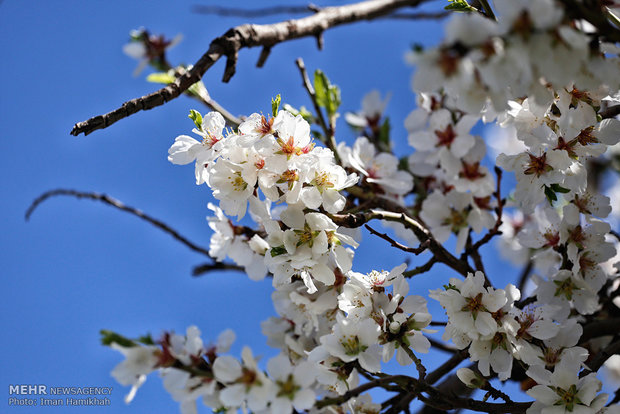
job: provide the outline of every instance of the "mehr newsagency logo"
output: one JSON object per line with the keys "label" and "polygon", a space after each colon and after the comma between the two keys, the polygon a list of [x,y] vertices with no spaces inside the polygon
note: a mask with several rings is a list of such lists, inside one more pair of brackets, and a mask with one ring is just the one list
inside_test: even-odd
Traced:
{"label": "mehr newsagency logo", "polygon": [[112,392],[113,387],[79,386],[50,386],[42,384],[10,384],[8,390],[9,394],[8,403],[9,406],[111,406],[110,396]]}

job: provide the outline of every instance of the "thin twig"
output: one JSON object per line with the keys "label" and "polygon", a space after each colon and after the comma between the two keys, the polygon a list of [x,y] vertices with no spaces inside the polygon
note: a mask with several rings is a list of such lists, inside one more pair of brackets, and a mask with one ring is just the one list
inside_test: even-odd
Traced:
{"label": "thin twig", "polygon": [[429,337],[428,339],[432,347],[436,348],[436,349],[444,351],[449,353],[452,354],[459,351],[459,349],[441,342]]}
{"label": "thin twig", "polygon": [[[612,356],[616,354],[620,353],[620,341],[616,335],[616,340],[600,351],[596,355],[591,361],[586,363],[587,366],[590,372],[597,372],[606,361]],[[589,372],[587,371],[583,371],[581,376],[583,376]]]}
{"label": "thin twig", "polygon": [[503,208],[506,201],[501,199],[501,185],[502,171],[499,167],[495,167],[495,171],[497,178],[497,185],[496,190],[494,194],[498,203],[496,210],[497,218],[494,227],[486,233],[484,237],[470,247],[472,248],[466,250],[466,255],[470,255],[472,251],[477,250],[483,245],[487,243],[496,235],[501,234],[500,228],[503,222],[502,221]]}
{"label": "thin twig", "polygon": [[401,413],[410,414],[409,406],[411,401],[415,398],[416,394],[412,393],[401,393],[399,397],[388,410],[383,413],[386,414],[396,414]]}
{"label": "thin twig", "polygon": [[200,96],[200,99],[205,105],[211,109],[220,113],[226,120],[231,127],[236,128],[244,121],[240,118],[235,116],[224,108],[223,106],[209,96],[206,100],[205,97]]}
{"label": "thin twig", "polygon": [[415,379],[404,375],[391,375],[381,377],[363,384],[351,390],[340,396],[331,398],[327,397],[314,403],[316,408],[322,408],[331,405],[340,404],[347,401],[351,398],[359,395],[364,392],[373,388],[381,387],[385,384],[403,382],[403,381],[408,383]]}
{"label": "thin twig", "polygon": [[214,262],[212,263],[205,263],[201,265],[195,266],[192,271],[192,276],[196,277],[201,276],[211,271],[228,270],[236,271],[245,272],[245,269],[241,266],[220,262]]}
{"label": "thin twig", "polygon": [[421,381],[425,379],[426,373],[426,369],[422,363],[422,362],[414,353],[409,347],[405,341],[401,340],[399,342],[402,348],[409,357],[415,364],[418,372],[418,380]]}
{"label": "thin twig", "polygon": [[[315,13],[321,10],[318,6],[311,3],[306,6],[283,6],[285,5],[253,9],[238,8],[218,6],[196,5],[192,6],[192,12],[200,14],[228,17],[260,18],[279,15],[293,15]],[[447,11],[431,13],[433,12],[406,13],[400,12],[391,14],[381,17],[381,19],[407,20],[440,19],[445,18],[451,14]]]}
{"label": "thin twig", "polygon": [[284,14],[288,15],[295,14],[307,14],[312,12],[316,13],[320,10],[317,5],[310,4],[306,6],[276,6],[253,9],[237,8],[220,6],[204,5],[196,5],[192,6],[192,12],[200,14],[213,15],[225,17],[234,17],[257,18]]}
{"label": "thin twig", "polygon": [[530,259],[525,266],[522,271],[519,278],[517,288],[522,292],[528,279],[533,269],[533,260]]}
{"label": "thin twig", "polygon": [[482,388],[483,390],[488,391],[489,395],[494,399],[501,399],[505,401],[507,403],[513,403],[513,402],[509,396],[500,390],[499,390],[491,385],[489,381],[486,381],[485,385]]}
{"label": "thin twig", "polygon": [[406,252],[411,253],[418,255],[426,250],[429,244],[428,240],[420,244],[419,248],[414,248],[408,247],[396,241],[384,233],[380,233],[368,225],[366,223],[365,228],[370,231],[370,233],[379,237],[389,242],[391,246],[397,248]]}
{"label": "thin twig", "polygon": [[163,231],[169,234],[175,239],[189,248],[194,251],[209,257],[209,251],[203,247],[199,246],[192,242],[162,221],[151,217],[140,210],[126,205],[119,201],[105,194],[101,194],[92,192],[84,192],[68,189],[56,189],[44,193],[34,200],[26,212],[25,219],[28,221],[34,211],[38,206],[49,198],[62,195],[75,197],[79,199],[84,198],[102,202],[106,204],[136,216],[148,222]]}
{"label": "thin twig", "polygon": [[[302,79],[302,83],[308,94],[311,100],[316,113],[319,125],[323,131],[326,139],[329,133],[329,130],[322,111],[318,103],[315,91],[307,73],[306,68],[304,62],[302,58],[298,58],[295,62],[300,72]],[[328,144],[327,142],[324,143]]]}
{"label": "thin twig", "polygon": [[514,306],[520,309],[522,309],[531,304],[535,302],[536,302],[537,298],[535,295],[534,296],[530,296],[526,298],[521,299],[520,301],[516,302]]}
{"label": "thin twig", "polygon": [[416,275],[428,272],[438,260],[435,256],[434,256],[425,263],[425,264],[417,267],[413,269],[403,272],[403,276],[407,278],[410,278]]}
{"label": "thin twig", "polygon": [[74,125],[71,134],[76,136],[82,133],[86,135],[98,129],[106,128],[116,122],[140,111],[154,108],[176,98],[201,79],[205,72],[224,56],[228,59],[223,79],[228,80],[234,75],[236,59],[241,48],[272,46],[290,40],[306,37],[315,37],[330,28],[363,20],[371,20],[391,13],[403,7],[416,6],[427,0],[370,0],[337,7],[327,7],[308,17],[265,25],[244,24],[231,29],[221,36],[212,41],[206,53],[183,75],[170,84],[151,94],[125,102],[122,106],[106,114],[96,116]]}
{"label": "thin twig", "polygon": [[296,59],[296,64],[302,77],[303,84],[311,100],[316,113],[317,113],[317,118],[319,125],[323,131],[325,139],[324,142],[333,152],[336,163],[340,164],[340,159],[335,141],[334,131],[330,121],[330,125],[326,124],[325,118],[317,100],[316,93],[307,73],[304,62],[302,58]]}
{"label": "thin twig", "polygon": [[[466,260],[461,260],[457,258],[445,249],[445,247],[434,238],[428,229],[427,229],[415,219],[409,216],[404,212],[399,213],[374,209],[354,214],[333,214],[329,216],[335,223],[341,226],[353,228],[358,227],[373,219],[378,219],[397,222],[401,223],[408,229],[412,231],[421,242],[429,241],[428,248],[433,254],[437,261],[445,264],[464,276],[474,272]],[[352,187],[346,190],[349,191],[357,187]]]}
{"label": "thin twig", "polygon": [[487,17],[493,20],[497,20],[497,19],[492,9],[487,0],[479,0],[480,3]]}
{"label": "thin twig", "polygon": [[620,114],[620,104],[616,104],[618,105],[613,105],[608,107],[604,110],[599,113],[600,116],[604,119],[609,118],[613,118]]}
{"label": "thin twig", "polygon": [[604,9],[605,13],[608,18],[616,27],[616,28],[620,29],[620,17],[617,16],[608,5]]}
{"label": "thin twig", "polygon": [[601,9],[596,7],[591,7],[577,0],[559,0],[563,3],[565,12],[570,18],[586,20],[596,28],[600,36],[609,41],[616,42],[620,42],[620,30],[609,21],[605,13],[601,13]]}
{"label": "thin twig", "polygon": [[454,354],[452,357],[439,367],[433,371],[428,374],[425,379],[427,383],[432,385],[457,366],[464,360],[468,357],[468,353],[467,349],[463,349]]}
{"label": "thin twig", "polygon": [[[244,120],[236,116],[231,113],[225,108],[211,97],[205,86],[204,94],[196,94],[186,91],[187,95],[201,102],[206,106],[212,110],[220,113],[225,119],[232,128],[237,128]],[[184,68],[180,67],[175,69],[175,76],[179,77],[184,75],[187,71]]]}
{"label": "thin twig", "polygon": [[590,339],[608,335],[614,335],[618,333],[618,328],[620,325],[620,318],[613,318],[607,319],[596,320],[589,322],[583,326],[583,333],[580,339],[580,344],[583,344]]}
{"label": "thin twig", "polygon": [[427,13],[422,12],[416,13],[395,13],[379,18],[382,19],[405,20],[424,20],[426,19],[431,20],[436,19],[438,20],[447,17],[453,13],[445,11],[441,11],[443,12]]}
{"label": "thin twig", "polygon": [[[492,403],[477,401],[467,398],[460,398],[449,392],[444,392],[432,386],[429,378],[433,373],[426,376],[426,381],[420,381],[405,375],[385,375],[361,385],[337,397],[327,397],[314,403],[316,408],[322,408],[331,405],[339,405],[364,392],[374,388],[395,389],[389,384],[397,384],[403,391],[397,395],[402,397],[392,399],[394,405],[398,404],[402,411],[406,409],[400,402],[405,401],[407,406],[412,399],[417,397],[426,404],[439,409],[448,410],[459,408],[466,408],[475,411],[497,414],[502,413],[523,413],[530,407],[532,403]],[[425,397],[422,393],[427,393],[430,397]],[[467,351],[461,351],[457,356]]]}
{"label": "thin twig", "polygon": [[[475,249],[471,251],[471,256],[473,260],[476,270],[483,272],[485,276],[485,282],[490,286],[492,286],[487,274],[485,270],[481,255],[477,249]],[[470,231],[467,241],[468,246],[471,246],[471,228]]]}

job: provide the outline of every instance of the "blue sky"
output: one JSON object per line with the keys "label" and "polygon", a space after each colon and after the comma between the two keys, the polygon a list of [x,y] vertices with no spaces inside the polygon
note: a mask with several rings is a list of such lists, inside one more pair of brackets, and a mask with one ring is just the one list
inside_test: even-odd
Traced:
{"label": "blue sky", "polygon": [[[45,384],[49,386],[113,386],[112,408],[90,409],[102,412],[178,412],[177,405],[164,390],[159,379],[152,374],[129,408],[121,400],[128,390],[115,382],[109,373],[123,357],[99,343],[99,329],[110,329],[134,338],[149,331],[156,337],[165,329],[181,332],[194,323],[202,330],[205,341],[214,340],[221,331],[232,326],[238,335],[232,353],[239,356],[242,345],[250,344],[258,355],[273,356],[260,331],[260,321],[275,314],[270,299],[272,289],[269,280],[257,284],[236,273],[211,274],[198,279],[190,277],[192,266],[203,263],[203,258],[137,218],[95,202],[65,198],[54,198],[39,207],[28,224],[23,215],[32,200],[49,189],[64,188],[107,193],[166,222],[197,243],[208,247],[207,203],[212,200],[207,187],[195,187],[192,168],[174,166],[166,160],[167,150],[177,135],[191,131],[188,109],[207,110],[185,96],[152,111],[140,113],[86,137],[68,135],[74,123],[118,107],[123,102],[158,88],[132,73],[137,63],[121,52],[130,30],[141,26],[170,37],[182,32],[185,39],[168,54],[172,64],[197,61],[212,39],[246,19],[197,15],[190,10],[197,1],[89,1],[66,0],[62,2],[4,0],[0,5],[0,35],[2,93],[0,97],[0,131],[5,149],[1,185],[2,236],[0,240],[2,349],[2,412],[20,412],[20,408],[7,408],[8,384]],[[242,50],[237,73],[229,84],[222,84],[223,62],[216,64],[203,79],[212,96],[236,115],[270,110],[270,98],[280,93],[287,104],[309,106],[294,60],[302,56],[310,72],[319,67],[342,89],[343,110],[358,110],[362,96],[372,89],[393,93],[388,109],[398,150],[406,149],[403,120],[414,107],[414,96],[409,86],[412,69],[405,64],[403,56],[413,43],[433,44],[439,41],[438,25],[434,22],[384,21],[337,28],[325,33],[325,50],[319,53],[312,38],[276,46],[263,69],[254,68],[260,49]],[[402,252],[393,252],[378,261],[375,249],[384,243],[372,241],[361,248],[354,265],[357,271],[368,271],[375,267],[390,269],[404,261]],[[412,282],[412,293],[422,294],[453,275],[439,265],[434,272]],[[501,288],[512,273],[499,272],[501,264],[493,257],[486,266]],[[355,136],[340,119],[338,137],[351,141]],[[227,1],[228,6],[256,7],[257,2]],[[440,364],[445,355],[427,359],[429,368]],[[41,408],[22,412],[63,412],[67,409]],[[277,22],[281,17],[255,19],[260,23]],[[316,4],[344,4],[338,0]],[[414,257],[413,264],[427,260]],[[261,5],[279,4],[265,0]]]}

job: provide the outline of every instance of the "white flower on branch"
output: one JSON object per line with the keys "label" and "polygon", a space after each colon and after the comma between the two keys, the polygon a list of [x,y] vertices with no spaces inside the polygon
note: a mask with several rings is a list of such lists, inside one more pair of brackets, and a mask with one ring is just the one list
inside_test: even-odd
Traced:
{"label": "white flower on branch", "polygon": [[216,379],[227,386],[221,391],[219,397],[223,404],[228,407],[240,407],[245,403],[247,403],[248,408],[254,412],[265,409],[274,392],[273,384],[258,367],[249,347],[244,347],[242,351],[242,364],[236,359],[227,355],[222,356],[216,359],[213,364],[213,370]]}
{"label": "white flower on branch", "polygon": [[406,171],[398,170],[398,160],[394,155],[384,152],[377,153],[376,147],[365,137],[359,137],[355,142],[352,148],[348,147],[343,143],[339,144],[338,151],[343,161],[343,165],[351,167],[361,173],[365,178],[367,182],[375,184],[384,189],[387,196],[391,195],[403,195],[408,193],[413,188],[413,177]]}
{"label": "white flower on branch", "polygon": [[147,375],[155,370],[159,361],[158,356],[159,348],[155,346],[141,346],[125,347],[114,342],[110,346],[124,355],[126,359],[115,367],[111,373],[115,380],[122,385],[131,385],[132,387],[130,391],[125,398],[126,403],[131,402],[135,396],[138,389],[145,381]]}
{"label": "white flower on branch", "polygon": [[380,332],[380,327],[371,319],[365,319],[359,322],[341,317],[338,317],[332,333],[320,338],[320,342],[327,352],[345,362],[350,362],[356,360],[360,363],[361,367],[372,373],[381,372],[380,359],[380,348],[378,344],[378,340]]}
{"label": "white flower on branch", "polygon": [[202,137],[200,142],[186,135],[182,135],[177,137],[174,144],[170,146],[168,160],[174,164],[183,165],[196,161],[195,167],[196,184],[201,184],[207,181],[207,176],[206,169],[209,164],[216,159],[223,145],[222,141],[224,137],[222,132],[225,126],[225,121],[221,114],[217,112],[210,112],[203,118],[199,128],[195,128],[191,131]]}
{"label": "white flower on branch", "polygon": [[353,127],[361,129],[369,127],[372,131],[378,129],[380,120],[390,99],[390,94],[388,94],[382,101],[380,92],[377,90],[373,90],[363,96],[362,107],[360,111],[356,113],[347,112],[345,115],[346,122]]}
{"label": "white flower on branch", "polygon": [[531,367],[526,373],[539,384],[528,390],[527,394],[536,399],[533,405],[527,410],[527,414],[549,413],[554,414],[576,412],[574,413],[592,414],[596,413],[605,405],[608,395],[603,393],[597,394],[601,389],[601,382],[596,378],[596,374],[593,373],[578,379],[577,373],[561,365],[556,367],[552,373],[539,366]]}
{"label": "white flower on branch", "polygon": [[[474,274],[470,273],[464,281],[456,279],[450,279],[450,284],[444,289],[430,290],[429,297],[438,300],[448,315],[450,325],[457,330],[472,339],[477,339],[482,336],[491,335],[498,331],[499,326],[494,314],[507,303],[507,299],[505,290],[484,287],[485,277],[482,272],[478,271]],[[447,328],[443,339],[448,339],[449,332]]]}
{"label": "white flower on branch", "polygon": [[276,412],[286,414],[293,412],[293,407],[296,411],[310,409],[314,404],[315,400],[315,393],[310,388],[315,381],[315,371],[311,363],[307,362],[303,362],[296,366],[292,366],[285,355],[280,355],[268,361],[268,369],[269,375],[275,385],[274,389],[276,394],[272,396],[269,407],[271,412]]}

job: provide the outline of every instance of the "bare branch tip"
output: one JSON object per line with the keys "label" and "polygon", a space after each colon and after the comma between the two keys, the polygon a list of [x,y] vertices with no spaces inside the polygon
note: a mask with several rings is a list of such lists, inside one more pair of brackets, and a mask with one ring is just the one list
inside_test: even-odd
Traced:
{"label": "bare branch tip", "polygon": [[324,47],[324,41],[323,30],[316,35],[317,46],[320,51],[322,51]]}
{"label": "bare branch tip", "polygon": [[238,58],[237,53],[232,53],[234,54],[229,55],[226,62],[226,66],[224,74],[221,82],[228,83],[230,80],[234,75],[236,71],[236,67],[237,59]]}
{"label": "bare branch tip", "polygon": [[262,68],[266,62],[271,52],[271,46],[264,46],[262,50],[261,51],[259,58],[256,65],[258,68]]}
{"label": "bare branch tip", "polygon": [[26,212],[25,217],[27,221],[33,212],[41,203],[54,196],[61,195],[71,196],[80,199],[88,199],[101,202],[117,209],[133,215],[147,222],[168,234],[181,243],[190,249],[205,256],[210,257],[209,252],[206,248],[200,246],[192,242],[177,231],[164,222],[154,218],[146,214],[140,210],[126,205],[120,201],[113,198],[105,194],[92,192],[85,192],[68,189],[56,189],[45,192],[36,198]]}

